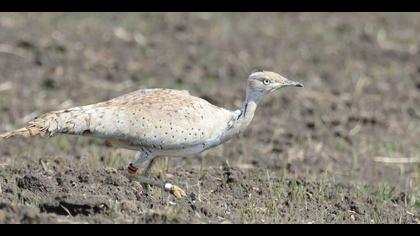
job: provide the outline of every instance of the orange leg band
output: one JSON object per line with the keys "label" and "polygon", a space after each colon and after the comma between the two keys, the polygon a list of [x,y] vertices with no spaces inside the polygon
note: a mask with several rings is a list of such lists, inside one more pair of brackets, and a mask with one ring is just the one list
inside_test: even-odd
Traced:
{"label": "orange leg band", "polygon": [[134,167],[132,163],[130,163],[127,169],[129,170],[127,171],[131,174],[136,174],[136,173],[138,169],[137,167],[136,169],[135,165]]}

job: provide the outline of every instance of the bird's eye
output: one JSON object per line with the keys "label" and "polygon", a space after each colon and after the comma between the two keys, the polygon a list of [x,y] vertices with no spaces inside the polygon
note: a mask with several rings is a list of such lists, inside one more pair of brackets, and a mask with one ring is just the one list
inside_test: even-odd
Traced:
{"label": "bird's eye", "polygon": [[267,85],[271,83],[272,82],[268,79],[264,79],[263,82],[264,85]]}

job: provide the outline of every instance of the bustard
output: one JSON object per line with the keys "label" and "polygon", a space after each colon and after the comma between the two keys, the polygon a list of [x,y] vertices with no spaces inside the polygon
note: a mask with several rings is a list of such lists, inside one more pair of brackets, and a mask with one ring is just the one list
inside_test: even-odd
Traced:
{"label": "bustard", "polygon": [[29,122],[26,127],[2,134],[0,138],[4,139],[16,136],[30,137],[35,136],[52,136],[58,134],[65,134],[89,136],[106,139],[123,148],[138,150],[136,161],[128,165],[128,171],[131,175],[135,174],[145,161],[150,161],[144,172],[143,176],[139,176],[140,182],[159,186],[179,197],[184,196],[185,192],[180,188],[169,183],[159,183],[144,176],[148,175],[156,156],[188,156],[196,154],[221,144],[244,131],[249,125],[253,117],[258,104],[263,96],[271,93],[283,87],[289,86],[304,87],[301,83],[289,80],[274,72],[266,71],[255,71],[247,79],[246,96],[241,108],[234,111],[215,106],[203,99],[190,95],[189,92],[169,89],[141,89],[104,102],[55,111],[44,114]]}

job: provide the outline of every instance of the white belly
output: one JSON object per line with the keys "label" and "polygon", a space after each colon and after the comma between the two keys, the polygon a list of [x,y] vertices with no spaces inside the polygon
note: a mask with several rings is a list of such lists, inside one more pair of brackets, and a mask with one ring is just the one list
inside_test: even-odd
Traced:
{"label": "white belly", "polygon": [[184,157],[194,155],[200,153],[206,149],[201,146],[203,145],[198,145],[196,146],[187,148],[172,150],[152,150],[152,152],[158,156],[181,157]]}
{"label": "white belly", "polygon": [[140,146],[141,145],[130,145],[123,141],[111,140],[107,140],[107,143],[123,148],[134,150],[140,150],[145,147],[149,152],[154,153],[151,155],[156,156],[181,157],[185,157],[194,155],[202,152],[208,149],[212,148],[221,144],[233,137],[231,135],[227,136],[223,135],[225,136],[220,136],[214,139],[215,140],[210,140],[204,143],[188,147],[182,147],[182,146],[172,149],[163,149]]}
{"label": "white belly", "polygon": [[157,153],[155,154],[161,156],[178,157],[184,157],[193,155],[198,154],[208,149],[212,148],[221,144],[228,140],[229,139],[218,139],[201,144],[200,144],[190,147],[182,147],[178,149],[168,150],[153,150],[153,153]]}

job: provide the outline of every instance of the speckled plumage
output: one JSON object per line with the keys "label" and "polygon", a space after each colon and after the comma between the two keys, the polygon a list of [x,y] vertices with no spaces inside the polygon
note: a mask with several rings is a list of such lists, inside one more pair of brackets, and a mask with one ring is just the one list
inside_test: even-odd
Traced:
{"label": "speckled plumage", "polygon": [[153,151],[162,151],[187,149],[197,145],[205,146],[210,141],[220,136],[227,127],[228,122],[234,118],[233,113],[225,109],[217,107],[200,98],[192,96],[187,92],[168,89],[142,89],[108,101],[80,108],[84,113],[89,115],[90,122],[84,127],[79,128],[76,133],[86,133],[93,136],[108,139],[127,148],[140,150],[138,149],[142,148]]}
{"label": "speckled plumage", "polygon": [[263,96],[287,85],[302,86],[301,84],[288,80],[276,73],[265,71],[260,71],[251,74],[248,79],[246,98],[242,107],[236,111],[232,111],[215,106],[203,99],[191,95],[186,91],[167,89],[141,89],[104,102],[47,113],[31,121],[26,127],[0,135],[0,138],[9,138],[15,136],[52,136],[58,134],[67,134],[91,136],[106,139],[119,146],[130,149],[139,150],[138,156],[134,166],[139,167],[141,163],[156,156],[185,156],[195,154],[225,142],[246,129],[252,120],[258,103]]}

